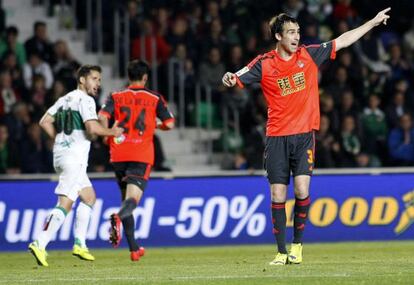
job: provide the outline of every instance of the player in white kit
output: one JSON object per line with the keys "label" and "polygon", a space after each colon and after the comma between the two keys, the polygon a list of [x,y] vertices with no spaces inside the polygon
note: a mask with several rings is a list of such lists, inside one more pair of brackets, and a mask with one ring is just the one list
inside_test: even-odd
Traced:
{"label": "player in white kit", "polygon": [[73,204],[79,196],[81,200],[76,211],[74,235],[75,241],[72,254],[84,260],[93,261],[95,258],[89,252],[85,242],[86,235],[92,209],[96,196],[86,172],[90,147],[90,139],[94,136],[119,136],[124,132],[122,128],[117,127],[117,123],[110,129],[101,126],[97,120],[95,101],[91,96],[96,96],[101,82],[101,67],[92,65],[84,65],[79,69],[77,74],[78,88],[58,99],[54,105],[47,110],[39,124],[50,137],[55,139],[53,151],[54,157],[54,166],[60,180],[54,192],[58,195],[57,205],[50,213],[44,228],[36,240],[29,244],[29,249],[39,265],[48,266],[47,259],[46,246],[62,225]]}

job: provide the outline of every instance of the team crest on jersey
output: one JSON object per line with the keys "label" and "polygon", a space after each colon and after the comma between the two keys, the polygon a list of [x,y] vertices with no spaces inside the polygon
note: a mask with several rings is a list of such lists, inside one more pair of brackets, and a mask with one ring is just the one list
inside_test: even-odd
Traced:
{"label": "team crest on jersey", "polygon": [[301,68],[305,67],[304,66],[304,64],[300,59],[298,62],[297,60],[297,65]]}
{"label": "team crest on jersey", "polygon": [[328,47],[327,46],[327,43],[323,43],[322,46],[324,48]]}
{"label": "team crest on jersey", "polygon": [[240,70],[236,72],[237,77],[239,77],[248,72],[249,70],[250,69],[246,66]]}

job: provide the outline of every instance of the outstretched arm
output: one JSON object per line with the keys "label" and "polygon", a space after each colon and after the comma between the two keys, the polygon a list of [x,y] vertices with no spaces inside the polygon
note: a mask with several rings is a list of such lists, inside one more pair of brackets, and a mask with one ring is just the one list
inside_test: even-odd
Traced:
{"label": "outstretched arm", "polygon": [[344,33],[335,39],[336,48],[336,52],[343,48],[345,48],[351,45],[359,39],[369,31],[376,26],[380,25],[382,23],[386,26],[387,20],[391,17],[385,13],[389,12],[392,8],[386,8],[378,13],[376,16],[364,24],[354,29]]}

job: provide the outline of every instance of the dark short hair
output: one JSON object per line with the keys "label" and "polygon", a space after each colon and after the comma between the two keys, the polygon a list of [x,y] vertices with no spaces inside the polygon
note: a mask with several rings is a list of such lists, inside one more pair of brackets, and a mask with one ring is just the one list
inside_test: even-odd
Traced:
{"label": "dark short hair", "polygon": [[80,83],[80,79],[81,77],[85,77],[89,75],[91,71],[96,71],[100,73],[102,72],[102,70],[100,66],[96,65],[84,65],[80,67],[77,72],[77,82]]}
{"label": "dark short hair", "polygon": [[298,21],[293,17],[285,13],[281,13],[281,14],[274,16],[269,22],[269,27],[271,34],[272,38],[275,38],[275,34],[277,33],[282,34],[283,30],[283,25],[286,23],[290,22],[294,23],[298,23]]}
{"label": "dark short hair", "polygon": [[128,63],[128,77],[130,81],[135,81],[142,80],[144,75],[147,74],[149,74],[149,66],[145,61],[139,60],[134,60]]}
{"label": "dark short hair", "polygon": [[15,36],[19,35],[18,34],[18,30],[16,26],[10,26],[8,27],[7,27],[6,31],[6,35],[10,35],[11,34]]}
{"label": "dark short hair", "polygon": [[39,27],[43,26],[45,27],[47,26],[45,22],[41,21],[36,21],[33,26],[35,32]]}

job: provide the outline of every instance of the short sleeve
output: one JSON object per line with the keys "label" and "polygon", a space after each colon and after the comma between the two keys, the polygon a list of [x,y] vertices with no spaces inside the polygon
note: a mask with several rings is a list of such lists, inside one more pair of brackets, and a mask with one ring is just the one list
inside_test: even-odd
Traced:
{"label": "short sleeve", "polygon": [[112,94],[109,94],[109,95],[105,101],[105,102],[102,106],[100,112],[99,110],[99,115],[102,115],[110,119],[113,117],[114,113],[114,102]]}
{"label": "short sleeve", "polygon": [[56,116],[54,115],[56,114],[59,107],[60,100],[57,101],[50,107],[49,108],[47,111],[48,114],[52,116]]}
{"label": "short sleeve", "polygon": [[168,108],[167,103],[163,97],[163,96],[160,95],[160,99],[158,101],[156,110],[156,114],[159,119],[164,122],[172,119],[173,121],[174,117]]}
{"label": "short sleeve", "polygon": [[336,48],[335,41],[329,41],[331,42],[327,42],[320,44],[305,46],[305,48],[312,58],[315,63],[319,66],[329,59],[333,60],[336,56]]}
{"label": "short sleeve", "polygon": [[262,67],[261,60],[262,56],[261,55],[257,57],[246,66],[240,70],[236,72],[236,77],[238,86],[243,88],[245,84],[249,84],[256,83],[260,82],[262,78]]}
{"label": "short sleeve", "polygon": [[85,98],[81,98],[80,101],[79,111],[83,121],[84,122],[91,120],[97,120],[96,107],[95,101],[94,101],[92,97],[83,97]]}

